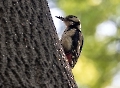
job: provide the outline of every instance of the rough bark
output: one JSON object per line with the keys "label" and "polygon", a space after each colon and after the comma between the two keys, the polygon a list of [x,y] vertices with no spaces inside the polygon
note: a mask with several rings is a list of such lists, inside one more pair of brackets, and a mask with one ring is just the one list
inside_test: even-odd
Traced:
{"label": "rough bark", "polygon": [[55,29],[51,16],[46,0],[0,0],[0,88],[77,88],[77,86],[75,82],[67,61],[66,60],[57,35]]}

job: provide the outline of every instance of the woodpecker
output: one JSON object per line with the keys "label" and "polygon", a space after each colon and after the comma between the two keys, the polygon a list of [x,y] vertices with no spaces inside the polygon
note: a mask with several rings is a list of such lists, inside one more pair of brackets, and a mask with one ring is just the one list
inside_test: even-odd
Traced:
{"label": "woodpecker", "polygon": [[83,45],[83,36],[81,31],[81,27],[80,29],[81,25],[80,21],[76,16],[72,15],[69,15],[65,17],[57,16],[56,17],[64,22],[66,26],[66,28],[62,35],[61,39],[61,43],[63,47],[63,49],[68,60],[69,64],[71,68],[74,68],[75,64],[76,64],[79,57],[81,53]]}

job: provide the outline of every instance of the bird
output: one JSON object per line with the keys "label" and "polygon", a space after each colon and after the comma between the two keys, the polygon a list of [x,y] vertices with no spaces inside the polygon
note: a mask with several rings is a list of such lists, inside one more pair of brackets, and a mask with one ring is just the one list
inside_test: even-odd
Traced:
{"label": "bird", "polygon": [[64,51],[69,63],[70,67],[73,69],[77,62],[82,50],[83,46],[84,39],[81,29],[81,23],[78,17],[73,15],[69,15],[65,17],[60,16],[56,16],[56,18],[57,18],[64,22],[66,26],[65,30],[62,35],[61,40],[60,38],[61,44],[62,46]]}

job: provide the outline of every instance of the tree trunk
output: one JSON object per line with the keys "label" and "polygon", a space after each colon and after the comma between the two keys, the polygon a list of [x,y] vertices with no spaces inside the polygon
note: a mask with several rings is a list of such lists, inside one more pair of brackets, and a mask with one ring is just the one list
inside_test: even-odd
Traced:
{"label": "tree trunk", "polygon": [[77,88],[77,86],[75,82],[69,66],[67,62],[60,44],[51,16],[46,0],[0,0],[0,88]]}

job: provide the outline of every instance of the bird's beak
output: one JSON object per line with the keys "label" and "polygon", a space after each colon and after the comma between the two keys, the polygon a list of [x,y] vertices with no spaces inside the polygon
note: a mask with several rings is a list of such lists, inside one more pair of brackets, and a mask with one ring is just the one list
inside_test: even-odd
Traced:
{"label": "bird's beak", "polygon": [[54,16],[57,18],[63,21],[65,21],[65,18],[58,16]]}

